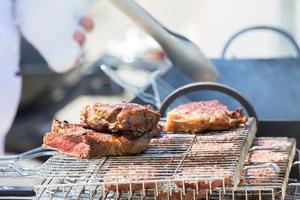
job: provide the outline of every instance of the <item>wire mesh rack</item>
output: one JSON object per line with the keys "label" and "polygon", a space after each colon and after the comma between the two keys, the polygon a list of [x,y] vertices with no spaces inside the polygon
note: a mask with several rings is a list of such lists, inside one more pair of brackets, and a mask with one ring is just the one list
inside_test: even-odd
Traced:
{"label": "wire mesh rack", "polygon": [[[289,138],[283,138],[261,137],[255,139],[254,143],[247,156],[243,172],[240,178],[240,182],[237,189],[229,191],[225,194],[222,194],[222,199],[273,199],[271,200],[280,199],[298,199],[291,196],[298,193],[295,189],[286,197],[286,193],[288,184],[289,173],[291,169],[295,155],[296,149],[296,140]],[[214,198],[218,198],[219,194],[213,194]]]}
{"label": "wire mesh rack", "polygon": [[[246,127],[240,127],[234,130],[197,135],[193,134],[164,134],[159,138],[153,139],[144,153],[135,156],[107,157],[101,159],[91,160],[81,160],[60,154],[56,154],[42,165],[36,177],[34,186],[37,199],[152,199],[170,199],[170,197],[180,199],[197,199],[205,197],[214,191],[218,191],[221,193],[227,192],[226,188],[237,188],[239,181],[241,172],[245,158],[256,132],[256,120],[251,117]],[[219,149],[214,147],[219,145]]]}
{"label": "wire mesh rack", "polygon": [[[236,199],[247,200],[249,199],[258,200],[264,199],[271,200],[279,199],[294,200],[300,199],[300,183],[290,180],[289,186],[287,189],[289,174],[295,154],[296,150],[295,148],[296,144],[294,139],[286,138],[269,138],[261,137],[255,139],[254,144],[248,153],[241,177],[241,181],[235,190],[227,188],[225,193],[221,188],[215,189],[212,192],[208,190],[201,190],[197,192],[197,189],[188,189],[184,192],[180,187],[171,192],[166,190],[161,190],[156,199],[191,199],[232,200]],[[248,158],[253,154],[262,155],[260,151],[263,151],[265,156],[261,158],[253,156],[254,158]],[[254,170],[252,175],[247,173],[246,174],[247,168],[250,170]],[[150,193],[147,199],[155,199],[152,194]],[[136,194],[133,199],[140,199],[140,194]],[[293,164],[299,164],[300,162],[296,162]]]}
{"label": "wire mesh rack", "polygon": [[[241,148],[245,148],[245,144],[251,144],[251,125],[246,129],[239,129],[229,132],[215,133],[216,138],[209,134],[200,135],[178,134],[164,134],[159,138],[153,139],[145,152],[141,155],[106,158],[91,160],[80,160],[60,154],[56,154],[39,169],[32,167],[25,168],[18,164],[18,159],[10,161],[7,167],[5,160],[1,160],[3,167],[1,171],[1,177],[14,177],[14,171],[19,176],[35,177],[35,185],[36,196],[25,199],[159,199],[178,199],[182,200],[193,199],[216,199],[220,200],[247,199],[268,199],[273,200],[278,199],[295,200],[300,199],[300,184],[298,180],[287,180],[295,152],[295,140],[287,138],[272,138],[260,137],[255,139],[246,156],[240,153],[242,158],[236,160],[236,163],[245,161],[242,171],[240,165],[225,165],[224,163],[233,161],[232,159]],[[239,185],[234,187],[235,180],[234,176],[239,169],[241,173]],[[43,152],[36,155],[50,155],[54,152]],[[293,165],[299,165],[300,161],[295,161]],[[247,169],[254,170],[251,175]],[[27,152],[25,157],[32,157]],[[235,166],[236,170],[229,170]],[[219,166],[221,159],[223,165]],[[0,199],[8,199],[1,196]],[[242,138],[243,134],[248,136]]]}

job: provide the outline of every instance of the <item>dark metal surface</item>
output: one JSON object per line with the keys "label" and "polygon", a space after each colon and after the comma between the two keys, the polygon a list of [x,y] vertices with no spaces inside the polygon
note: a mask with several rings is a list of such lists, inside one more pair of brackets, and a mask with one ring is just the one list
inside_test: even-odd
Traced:
{"label": "dark metal surface", "polygon": [[[220,74],[219,82],[226,85],[233,87],[246,97],[256,110],[259,119],[266,120],[300,120],[300,109],[296,109],[300,100],[300,49],[296,42],[290,34],[283,30],[272,27],[252,27],[240,31],[229,39],[224,48],[222,56],[220,59],[214,59],[213,61]],[[266,30],[278,33],[290,42],[293,48],[296,52],[296,56],[272,58],[252,58],[248,59],[232,58],[225,58],[229,47],[236,38],[242,34],[253,30]],[[226,105],[230,106],[230,102],[226,103]]]}
{"label": "dark metal surface", "polygon": [[257,60],[249,59],[215,60],[214,62],[220,72],[220,83],[231,86],[237,90],[248,99],[255,109],[260,119],[269,120],[275,119],[278,120],[296,120],[300,119],[300,109],[294,109],[298,106],[300,99],[300,59],[270,59],[266,60],[258,59]]}
{"label": "dark metal surface", "polygon": [[297,148],[300,148],[300,120],[298,121],[286,121],[268,120],[261,120],[259,124],[259,130],[257,136],[279,137],[281,136],[285,137],[296,138],[297,142]]}

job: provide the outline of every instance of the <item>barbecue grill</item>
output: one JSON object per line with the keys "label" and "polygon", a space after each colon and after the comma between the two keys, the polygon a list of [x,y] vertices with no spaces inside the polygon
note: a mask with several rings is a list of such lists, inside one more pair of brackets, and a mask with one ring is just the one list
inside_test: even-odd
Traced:
{"label": "barbecue grill", "polygon": [[[119,197],[120,190],[125,190],[131,197],[135,191],[132,189],[137,188],[145,195],[145,188],[150,189],[155,189],[157,194],[162,187],[171,188],[179,184],[184,188],[192,182],[197,187],[199,181],[204,181],[208,182],[208,189],[212,193],[214,183],[219,183],[223,191],[230,186],[236,188],[239,181],[239,176],[243,161],[256,132],[255,127],[255,120],[251,119],[249,123],[249,129],[240,128],[234,131],[215,133],[221,137],[217,143],[224,143],[224,139],[228,141],[226,146],[220,151],[210,150],[207,148],[201,148],[196,144],[213,144],[215,137],[214,132],[206,135],[169,134],[164,134],[158,139],[153,139],[147,150],[141,155],[133,156],[111,157],[88,161],[69,157],[59,154],[53,156],[42,166],[37,175],[35,189],[38,200],[45,196],[48,198],[61,197],[64,199],[73,198],[77,199],[82,197],[83,193],[87,196],[92,199],[97,196],[107,196],[109,192],[106,188],[114,188],[115,199]],[[182,173],[188,169],[192,170],[193,174],[187,175]],[[230,176],[230,183],[226,183],[225,178]],[[209,168],[212,166],[218,167],[221,171]],[[196,168],[201,162],[202,166]],[[72,194],[76,196],[68,197]]]}
{"label": "barbecue grill", "polygon": [[[0,175],[8,177],[17,176],[26,176],[34,179],[34,193],[28,193],[32,199],[197,199],[201,197],[205,199],[282,199],[296,199],[300,196],[299,183],[290,181],[288,184],[289,172],[293,162],[296,145],[295,141],[291,139],[293,145],[288,148],[276,147],[275,151],[282,152],[288,156],[288,163],[272,163],[248,164],[244,162],[247,157],[247,153],[252,150],[250,147],[257,131],[256,118],[250,117],[246,127],[242,126],[230,131],[212,132],[204,134],[162,133],[160,137],[152,139],[144,153],[133,156],[111,157],[104,157],[100,159],[85,160],[67,156],[53,151],[32,151],[24,153],[18,156],[0,158],[1,171]],[[277,179],[260,178],[263,182],[255,184],[241,184],[239,180],[252,178],[250,177],[243,177],[242,173],[246,168],[277,167],[281,170]],[[241,95],[230,88],[217,84],[202,83],[198,86],[192,85],[193,90],[200,89],[210,89],[220,91],[224,91],[231,96],[241,102],[250,116],[255,115],[255,111]],[[30,168],[22,166],[19,161],[23,159],[35,158],[46,155],[52,155],[40,168]],[[165,102],[161,108],[167,110],[165,105],[171,105],[177,95],[173,93]],[[180,96],[186,93],[180,90]],[[287,186],[289,194],[285,194]],[[295,165],[300,163],[295,161]]]}

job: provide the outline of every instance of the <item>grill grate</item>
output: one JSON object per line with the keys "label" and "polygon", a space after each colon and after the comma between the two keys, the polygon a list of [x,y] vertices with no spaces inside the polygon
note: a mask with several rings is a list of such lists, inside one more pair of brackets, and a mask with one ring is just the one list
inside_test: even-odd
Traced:
{"label": "grill grate", "polygon": [[[241,183],[239,184],[237,189],[233,191],[232,189],[228,188],[226,194],[220,189],[215,189],[211,195],[209,195],[209,191],[206,190],[204,195],[202,194],[203,199],[220,200],[228,200],[239,199],[244,200],[251,199],[256,200],[260,199],[269,200],[281,199],[292,200],[296,200],[300,199],[300,184],[296,183],[290,185],[287,191],[287,195],[285,195],[289,173],[295,153],[295,140],[287,138],[264,138],[262,137],[255,139],[254,144],[261,142],[271,143],[274,145],[268,146],[263,146],[266,147],[273,152],[281,153],[284,159],[284,161],[275,162],[280,169],[278,176],[267,176],[257,177],[245,176],[245,172],[241,177]],[[183,196],[183,191],[174,192],[173,191],[173,196],[169,194],[169,196],[165,195],[165,199],[197,199],[197,193],[195,188],[194,190],[190,190],[189,195]],[[284,150],[278,148],[277,144],[289,144],[288,148]],[[135,199],[140,199],[139,194],[136,194]],[[245,166],[250,166],[251,164],[246,161]],[[154,200],[153,195],[149,194],[149,200],[151,196]],[[272,154],[276,156],[278,154]],[[177,193],[179,192],[179,196]]]}
{"label": "grill grate", "polygon": [[[53,155],[40,169],[35,181],[35,190],[37,195],[37,199],[91,199],[136,198],[141,199],[151,194],[149,198],[160,197],[176,196],[180,198],[185,196],[196,197],[204,194],[199,194],[199,189],[206,189],[206,193],[211,192],[216,188],[221,192],[225,192],[227,188],[236,188],[239,181],[240,173],[244,162],[245,156],[248,151],[256,132],[256,126],[255,119],[250,118],[247,128],[238,128],[232,131],[228,131],[197,135],[193,134],[163,134],[159,139],[153,139],[144,153],[136,156],[109,157],[100,159],[90,160],[81,160],[59,154]],[[221,150],[217,150],[213,147],[217,145],[221,146]]]}
{"label": "grill grate", "polygon": [[[249,153],[246,160],[245,167],[249,166],[253,166],[253,163],[247,162],[250,154],[253,152],[262,151],[273,152],[268,157],[276,160],[272,161],[279,167],[279,172],[275,174],[270,174],[258,176],[254,176],[248,175],[244,172],[241,177],[241,181],[234,193],[230,192],[226,195],[224,195],[224,199],[273,199],[271,200],[280,199],[285,199],[285,195],[286,191],[289,174],[295,154],[296,150],[296,143],[294,139],[286,138],[259,137],[254,140],[254,144],[253,146],[258,147],[254,145],[259,144],[265,147],[264,150],[257,149]],[[284,150],[277,147],[283,144],[289,144]],[[278,155],[280,155],[283,159],[280,161]],[[264,154],[264,158],[269,155]],[[271,168],[270,172],[274,171]],[[268,169],[265,167],[261,169]],[[251,149],[256,149],[252,147]],[[217,199],[217,197],[213,197]]]}

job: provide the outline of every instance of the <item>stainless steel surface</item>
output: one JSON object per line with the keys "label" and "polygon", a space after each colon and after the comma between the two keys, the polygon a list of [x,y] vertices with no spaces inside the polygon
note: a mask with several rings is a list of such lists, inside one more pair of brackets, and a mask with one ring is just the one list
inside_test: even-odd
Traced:
{"label": "stainless steel surface", "polygon": [[[199,135],[189,134],[162,134],[162,137],[152,140],[150,144],[144,153],[134,156],[111,157],[92,160],[82,160],[72,157],[65,156],[61,154],[57,154],[50,158],[40,169],[36,177],[35,184],[35,189],[38,199],[106,199],[122,197],[129,198],[138,195],[140,199],[146,197],[146,193],[152,193],[152,198],[157,197],[161,191],[167,191],[171,196],[172,192],[181,191],[183,197],[189,189],[187,184],[195,183],[196,188],[202,180],[208,182],[207,194],[211,192],[215,189],[214,182],[222,183],[221,190],[225,192],[227,187],[236,187],[238,183],[240,173],[246,153],[249,149],[256,132],[255,120],[251,118],[247,128],[239,128],[235,130],[216,133]],[[221,145],[221,151],[216,151],[216,148],[208,148],[208,146]],[[204,162],[207,167],[205,168],[197,167]],[[186,174],[189,170],[193,170],[193,174]],[[224,181],[229,178],[229,182]]]}
{"label": "stainless steel surface", "polygon": [[184,72],[197,81],[216,81],[218,76],[217,72],[212,64],[205,56],[196,45],[184,37],[174,33],[168,30],[164,27],[156,20],[151,16],[133,0],[109,0],[117,7],[129,17],[138,25],[145,31],[151,35],[161,46],[167,54],[170,59],[175,66],[179,68]]}

